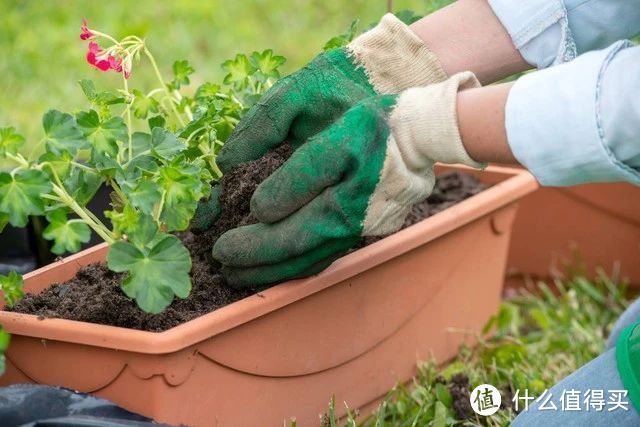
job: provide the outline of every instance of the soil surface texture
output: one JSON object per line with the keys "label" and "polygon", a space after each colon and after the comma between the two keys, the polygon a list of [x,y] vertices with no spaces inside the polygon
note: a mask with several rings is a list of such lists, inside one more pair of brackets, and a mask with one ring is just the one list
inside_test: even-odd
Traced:
{"label": "soil surface texture", "polygon": [[[125,296],[119,286],[125,274],[112,272],[103,264],[92,264],[81,268],[74,278],[66,282],[52,285],[40,294],[28,294],[13,307],[13,311],[37,315],[43,318],[62,318],[149,331],[160,332],[205,314],[260,291],[260,289],[234,289],[225,285],[224,278],[219,273],[219,265],[211,258],[211,248],[219,236],[232,228],[257,222],[250,214],[249,201],[256,187],[283,163],[294,152],[290,145],[284,144],[256,161],[241,165],[221,180],[222,191],[220,196],[221,214],[212,229],[200,234],[185,232],[177,234],[192,255],[192,292],[186,299],[177,299],[161,314],[148,314],[139,309],[134,301]],[[439,175],[432,195],[426,201],[415,206],[408,216],[404,226],[412,225],[465,199],[483,190],[485,186],[472,176],[457,172]],[[372,243],[382,237],[364,239],[362,246]]]}

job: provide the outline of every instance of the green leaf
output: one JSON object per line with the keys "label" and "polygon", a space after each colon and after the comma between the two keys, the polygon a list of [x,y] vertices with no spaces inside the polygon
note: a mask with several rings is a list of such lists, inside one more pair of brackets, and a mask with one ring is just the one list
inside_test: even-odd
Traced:
{"label": "green leaf", "polygon": [[160,104],[155,98],[146,96],[145,94],[135,88],[132,92],[134,96],[132,107],[134,114],[134,116],[140,119],[146,119],[149,113],[158,113]]}
{"label": "green leaf", "polygon": [[357,20],[352,21],[349,27],[346,32],[340,35],[333,37],[328,41],[327,41],[323,47],[323,51],[326,51],[334,49],[343,47],[353,40],[357,33],[358,23],[359,25],[359,20],[355,19]]}
{"label": "green leaf", "polygon": [[24,137],[16,133],[14,127],[0,127],[0,158],[4,157],[8,154],[16,155],[18,153],[18,149],[25,143]]}
{"label": "green leaf", "polygon": [[434,427],[445,427],[447,424],[447,410],[444,404],[439,401],[435,402],[435,412],[432,424],[430,424]]}
{"label": "green leaf", "polygon": [[126,204],[122,210],[123,211],[110,210],[112,211],[105,211],[105,216],[110,219],[115,231],[117,235],[126,234],[132,229],[135,228],[141,214],[129,204]]}
{"label": "green leaf", "polygon": [[[22,298],[24,294],[23,289],[24,282],[22,276],[18,274],[14,271],[10,271],[8,275],[0,275],[0,289],[3,293],[5,304],[11,308],[18,300]],[[2,346],[3,342],[0,342],[0,346]]]}
{"label": "green leaf", "polygon": [[167,193],[167,202],[177,201],[178,202],[193,200],[197,201],[200,197],[200,192],[202,184],[195,173],[197,168],[191,168],[178,164],[172,164],[160,168],[160,176],[159,183]]}
{"label": "green leaf", "polygon": [[74,220],[68,220],[66,213],[62,210],[55,210],[47,215],[49,225],[43,230],[43,237],[54,242],[51,251],[56,254],[62,254],[66,252],[76,252],[80,250],[82,243],[87,243],[90,239],[91,235],[91,231],[87,224],[78,219]]}
{"label": "green leaf", "polygon": [[78,82],[83,92],[89,101],[94,102],[97,96],[97,92],[94,84],[93,81],[86,79],[82,79]]}
{"label": "green leaf", "polygon": [[164,206],[160,219],[166,224],[168,231],[182,231],[188,228],[191,220],[195,214],[197,207],[197,202],[167,202]]}
{"label": "green leaf", "polygon": [[66,150],[74,156],[79,149],[86,148],[88,145],[86,140],[77,126],[75,119],[69,114],[54,110],[49,110],[43,117],[42,121],[45,134],[44,141],[48,150],[57,155],[61,155]]}
{"label": "green leaf", "polygon": [[186,145],[179,140],[174,134],[165,129],[156,127],[152,130],[151,139],[152,152],[158,156],[168,160],[174,159],[176,155],[186,149]]}
{"label": "green leaf", "polygon": [[10,334],[3,330],[0,325],[0,344],[3,348],[0,348],[0,375],[4,375],[6,367],[6,362],[4,353],[10,342]]}
{"label": "green leaf", "polygon": [[0,233],[2,232],[9,223],[9,215],[3,212],[0,212]]}
{"label": "green leaf", "polygon": [[143,214],[138,216],[136,220],[127,230],[127,234],[128,240],[142,250],[153,247],[158,241],[158,239],[162,239],[166,235],[162,233],[158,233],[158,226],[151,216]]}
{"label": "green leaf", "polygon": [[194,73],[194,70],[187,60],[179,60],[174,62],[173,69],[174,79],[172,83],[172,89],[178,89],[184,85],[188,85],[190,82],[189,76]]}
{"label": "green leaf", "polygon": [[[40,157],[38,161],[40,164],[47,163],[51,166],[43,168],[44,171],[49,174],[51,171],[51,167],[58,177],[63,180],[67,177],[70,171],[72,166],[73,156],[69,152],[65,151],[61,155],[57,155],[51,152],[46,152],[42,155]],[[52,173],[51,175],[51,179],[54,179]]]}
{"label": "green leaf", "polygon": [[101,176],[81,169],[75,168],[63,183],[65,188],[78,204],[82,206],[86,205],[95,195],[103,181]]}
{"label": "green leaf", "polygon": [[134,172],[137,170],[150,174],[154,174],[158,171],[159,167],[154,157],[150,155],[140,155],[131,160],[127,167],[127,176],[132,177],[138,175]]}
{"label": "green leaf", "polygon": [[274,55],[272,49],[267,49],[261,53],[253,52],[250,58],[251,65],[255,68],[267,78],[279,78],[280,74],[278,70],[278,67],[286,62],[286,58],[282,56]]}
{"label": "green leaf", "polygon": [[180,130],[179,136],[183,138],[189,138],[193,135],[192,140],[195,139],[196,134],[193,133],[197,131],[199,132],[197,133],[204,132],[206,129],[205,125],[209,118],[205,115],[196,118],[187,124],[184,128]]}
{"label": "green leaf", "polygon": [[203,185],[197,174],[198,167],[190,167],[178,164],[163,166],[160,170],[159,184],[165,190],[165,200],[164,207],[160,218],[167,226],[169,230],[183,230],[187,228],[191,219],[195,213],[198,201],[203,195],[202,189]]}
{"label": "green leaf", "polygon": [[118,241],[111,246],[107,258],[107,262],[110,269],[116,272],[125,272],[129,273],[127,278],[123,281],[122,288],[126,295],[135,299],[139,307],[143,310],[150,313],[158,313],[164,310],[172,301],[174,297],[186,298],[191,290],[191,284],[189,274],[191,267],[191,260],[188,252],[176,236],[166,235],[151,248],[142,250],[131,243],[123,241]]}
{"label": "green leaf", "polygon": [[37,170],[22,170],[12,175],[5,172],[0,172],[0,211],[8,215],[10,224],[17,227],[24,227],[28,222],[28,215],[40,215],[44,214],[44,201],[41,195],[50,192],[52,187],[51,183],[48,177],[44,172]]}
{"label": "green leaf", "polygon": [[77,116],[77,121],[78,127],[93,146],[94,152],[100,154],[107,154],[113,157],[117,156],[118,150],[117,141],[128,141],[128,133],[126,125],[121,117],[114,117],[102,122],[95,109],[88,112],[80,112]]}
{"label": "green leaf", "polygon": [[162,191],[159,185],[153,181],[145,180],[139,183],[132,191],[126,191],[126,195],[129,199],[134,207],[138,208],[142,212],[151,216],[154,206],[161,200]]}
{"label": "green leaf", "polygon": [[195,100],[203,100],[216,97],[216,96],[220,90],[220,86],[209,82],[206,82],[198,87],[195,93]]}
{"label": "green leaf", "polygon": [[106,154],[94,153],[92,157],[92,162],[94,167],[104,176],[112,178],[119,172],[122,170],[121,166],[115,159],[111,157]]}
{"label": "green leaf", "polygon": [[98,92],[93,102],[97,105],[105,107],[107,106],[125,103],[126,99],[124,97],[120,96],[108,91]]}
{"label": "green leaf", "polygon": [[233,84],[241,86],[246,84],[250,75],[254,73],[257,70],[251,64],[246,55],[242,54],[237,54],[234,60],[227,60],[222,64],[222,68],[228,73],[224,78],[224,84]]}
{"label": "green leaf", "polygon": [[[10,334],[8,334],[0,325],[0,353],[4,353],[7,349],[9,345],[10,341]],[[0,375],[4,372],[2,371],[1,370]]]}
{"label": "green leaf", "polygon": [[405,9],[394,13],[394,14],[397,18],[405,24],[410,25],[422,18],[423,16],[415,13],[415,11],[409,9]]}
{"label": "green leaf", "polygon": [[453,399],[447,387],[440,383],[436,383],[435,388],[435,392],[437,400],[443,403],[445,406],[450,407],[453,403]]}
{"label": "green leaf", "polygon": [[464,373],[467,368],[463,363],[459,361],[455,361],[445,368],[441,373],[444,378],[448,381],[450,381],[453,376],[460,373]]}
{"label": "green leaf", "polygon": [[3,330],[0,325],[0,375],[4,375],[6,364],[4,352],[5,352],[9,345],[11,336],[7,332]]}
{"label": "green leaf", "polygon": [[152,130],[156,127],[164,127],[166,123],[166,121],[164,117],[160,115],[158,115],[148,119],[148,121],[149,129]]}
{"label": "green leaf", "polygon": [[141,132],[134,132],[132,135],[132,146],[133,154],[132,152],[134,158],[139,155],[146,151],[151,150],[151,135],[147,133]]}

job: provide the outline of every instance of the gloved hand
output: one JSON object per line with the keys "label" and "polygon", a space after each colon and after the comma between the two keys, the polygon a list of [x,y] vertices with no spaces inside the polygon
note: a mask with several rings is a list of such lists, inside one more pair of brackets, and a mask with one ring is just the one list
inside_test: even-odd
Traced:
{"label": "gloved hand", "polygon": [[[376,27],[358,37],[345,47],[322,53],[304,68],[278,81],[243,118],[215,160],[223,173],[227,173],[241,163],[255,160],[287,139],[296,147],[329,125],[360,100],[379,94],[397,93],[410,87],[421,86],[442,81],[447,77],[435,56],[407,26],[391,14],[386,14]],[[200,204],[190,228],[201,231],[208,229],[213,223],[219,211],[215,190],[207,203]]]}
{"label": "gloved hand", "polygon": [[358,242],[362,236],[384,235],[399,230],[412,206],[428,197],[435,183],[433,168],[435,162],[460,163],[476,167],[484,166],[469,157],[463,146],[458,129],[456,108],[457,92],[461,89],[480,85],[471,72],[456,74],[444,82],[429,86],[409,89],[398,95],[377,95],[364,100],[349,110],[330,127],[308,140],[277,170],[258,187],[251,200],[251,212],[261,223],[236,228],[222,235],[213,247],[213,257],[223,264],[223,273],[229,284],[236,287],[267,284],[290,278],[310,275],[320,271]]}

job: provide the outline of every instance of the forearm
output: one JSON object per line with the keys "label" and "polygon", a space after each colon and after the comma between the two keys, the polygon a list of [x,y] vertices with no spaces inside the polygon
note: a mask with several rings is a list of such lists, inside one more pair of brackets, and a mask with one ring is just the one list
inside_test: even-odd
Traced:
{"label": "forearm", "polygon": [[640,48],[620,41],[605,50],[588,53],[569,63],[526,75],[516,82],[464,90],[457,96],[457,120],[462,142],[469,156],[476,161],[509,164],[522,164],[544,185],[563,186],[591,182],[624,181],[640,184],[640,147],[637,137],[640,132],[640,102],[637,94],[640,89]]}
{"label": "forearm", "polygon": [[508,142],[505,126],[505,108],[509,93],[514,83],[504,83],[495,85],[465,90],[458,94],[457,105],[458,126],[463,144],[470,157],[477,161],[505,164],[517,164]]}
{"label": "forearm", "polygon": [[411,25],[411,29],[439,59],[442,66],[449,76],[467,70],[474,72],[482,84],[492,83],[510,75],[531,68],[516,49],[508,33],[493,12],[486,0],[458,0],[458,1],[436,12],[425,17]]}

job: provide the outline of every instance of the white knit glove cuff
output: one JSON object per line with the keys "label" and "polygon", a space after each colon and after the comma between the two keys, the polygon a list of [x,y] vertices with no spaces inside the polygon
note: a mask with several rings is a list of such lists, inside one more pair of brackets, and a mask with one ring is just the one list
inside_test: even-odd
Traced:
{"label": "white knit glove cuff", "polygon": [[453,164],[462,164],[481,169],[487,165],[473,160],[466,151],[462,142],[458,127],[457,112],[457,93],[461,90],[481,86],[474,74],[470,72],[463,72],[455,75],[444,82],[423,87],[411,88],[401,93],[389,120],[391,131],[409,169],[418,170],[428,167],[434,162]]}
{"label": "white knit glove cuff", "polygon": [[356,66],[363,68],[370,82],[378,93],[385,94],[398,93],[411,87],[422,86],[444,81],[447,77],[436,56],[407,26],[392,14],[386,14],[377,26],[353,40],[346,48]]}

